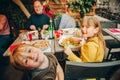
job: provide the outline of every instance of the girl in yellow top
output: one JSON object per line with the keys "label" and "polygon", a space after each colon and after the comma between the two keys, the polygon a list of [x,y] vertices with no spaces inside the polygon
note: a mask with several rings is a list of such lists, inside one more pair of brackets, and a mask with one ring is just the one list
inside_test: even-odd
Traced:
{"label": "girl in yellow top", "polygon": [[97,18],[93,16],[85,16],[83,19],[81,27],[82,36],[85,38],[87,38],[85,42],[81,48],[81,52],[80,57],[77,57],[71,50],[68,46],[65,46],[64,49],[64,53],[67,55],[69,56],[67,57],[70,61],[79,62],[102,62],[102,60],[103,60],[106,47],[105,46],[105,42],[103,38],[103,36],[101,30],[101,26],[99,20],[95,19]]}

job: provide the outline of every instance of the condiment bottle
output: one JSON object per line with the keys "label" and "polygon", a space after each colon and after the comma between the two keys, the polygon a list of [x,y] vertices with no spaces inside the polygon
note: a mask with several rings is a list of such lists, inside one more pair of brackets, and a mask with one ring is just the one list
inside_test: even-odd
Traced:
{"label": "condiment bottle", "polygon": [[38,39],[42,39],[41,34],[41,30],[42,29],[38,28]]}
{"label": "condiment bottle", "polygon": [[54,38],[54,28],[52,20],[50,20],[50,25],[48,29],[49,33],[49,38],[52,39]]}

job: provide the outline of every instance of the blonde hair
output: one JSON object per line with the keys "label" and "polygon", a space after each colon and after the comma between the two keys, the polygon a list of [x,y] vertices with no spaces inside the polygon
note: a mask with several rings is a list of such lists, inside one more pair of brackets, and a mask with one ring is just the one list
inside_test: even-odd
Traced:
{"label": "blonde hair", "polygon": [[30,69],[22,65],[24,63],[22,63],[20,59],[19,61],[20,57],[23,58],[24,58],[24,56],[20,54],[23,53],[24,53],[26,47],[32,46],[28,44],[22,44],[18,46],[14,49],[14,50],[10,55],[10,61],[13,67],[20,70],[28,69]]}
{"label": "blonde hair", "polygon": [[94,24],[94,27],[97,28],[98,28],[98,33],[96,34],[99,38],[99,41],[102,41],[103,44],[102,45],[104,49],[104,54],[106,50],[106,46],[105,41],[103,37],[101,26],[100,22],[96,17],[92,16],[85,16],[82,21],[82,23],[85,21],[87,21],[88,27],[91,23],[90,20],[92,20]]}

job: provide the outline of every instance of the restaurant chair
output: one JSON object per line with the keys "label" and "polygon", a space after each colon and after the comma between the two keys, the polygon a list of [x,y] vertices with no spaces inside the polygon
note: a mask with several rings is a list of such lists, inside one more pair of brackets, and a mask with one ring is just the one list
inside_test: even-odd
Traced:
{"label": "restaurant chair", "polygon": [[108,62],[102,62],[98,63],[100,62],[96,63],[98,62],[94,63],[88,63],[74,62],[66,61],[65,76],[65,80],[79,80],[92,78],[96,78],[96,80],[101,80],[103,78],[106,80],[110,80],[110,79],[115,72],[119,69],[120,69],[120,60],[116,61]]}
{"label": "restaurant chair", "polygon": [[[108,37],[108,39],[105,39],[106,45],[106,46],[108,49],[107,58],[106,56],[106,61],[108,61],[112,60],[112,56],[116,53],[114,52],[114,54],[111,52],[113,48],[114,49],[120,48],[120,42],[118,41],[108,34],[106,32],[102,31],[104,37]],[[118,28],[118,22],[114,21],[100,21],[102,29],[103,28]],[[119,52],[115,52],[117,53]]]}
{"label": "restaurant chair", "polygon": [[113,61],[114,60],[120,60],[120,51],[118,52],[112,52],[110,56],[109,60]]}
{"label": "restaurant chair", "polygon": [[[108,53],[106,58],[106,61],[111,61],[114,55],[114,58],[117,58],[117,56],[115,57],[115,55],[117,55],[119,53],[120,54],[120,51],[112,52],[112,49],[117,49],[117,48],[120,48],[120,42],[115,39],[112,40],[111,39],[105,40],[106,43],[106,45],[108,49]],[[118,57],[119,57],[119,56]]]}

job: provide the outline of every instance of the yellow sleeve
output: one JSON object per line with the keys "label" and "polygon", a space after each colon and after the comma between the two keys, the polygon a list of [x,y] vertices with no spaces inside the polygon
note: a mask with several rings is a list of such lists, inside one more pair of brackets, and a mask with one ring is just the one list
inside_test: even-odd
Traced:
{"label": "yellow sleeve", "polygon": [[98,51],[98,45],[93,42],[89,42],[82,47],[81,52],[82,54],[81,55],[83,60],[81,61],[86,62],[96,62],[96,59]]}
{"label": "yellow sleeve", "polygon": [[67,59],[74,62],[81,62],[81,59],[78,57],[73,53],[70,54],[70,56],[69,54]]}

